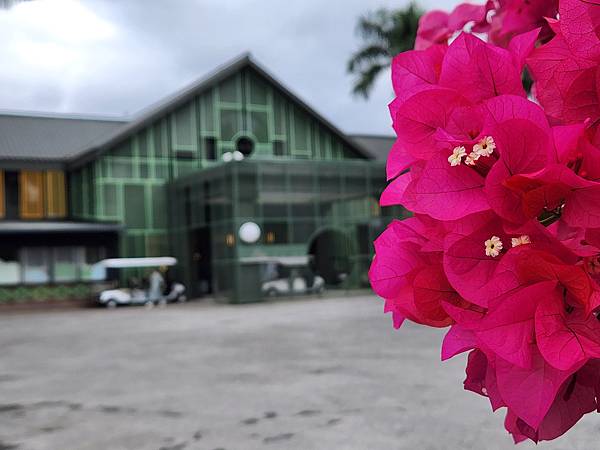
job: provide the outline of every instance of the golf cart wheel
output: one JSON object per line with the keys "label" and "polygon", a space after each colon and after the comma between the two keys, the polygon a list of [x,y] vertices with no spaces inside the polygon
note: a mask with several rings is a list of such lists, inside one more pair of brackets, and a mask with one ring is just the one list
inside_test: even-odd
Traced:
{"label": "golf cart wheel", "polygon": [[274,298],[277,297],[278,293],[276,289],[272,288],[271,288],[266,291],[266,296],[270,298]]}
{"label": "golf cart wheel", "polygon": [[155,306],[153,301],[149,300],[143,304],[146,309],[151,309]]}
{"label": "golf cart wheel", "polygon": [[106,308],[109,309],[115,309],[118,305],[117,301],[112,299],[106,303]]}
{"label": "golf cart wheel", "polygon": [[182,295],[178,297],[177,302],[181,303],[185,303],[187,301],[187,297],[184,295]]}

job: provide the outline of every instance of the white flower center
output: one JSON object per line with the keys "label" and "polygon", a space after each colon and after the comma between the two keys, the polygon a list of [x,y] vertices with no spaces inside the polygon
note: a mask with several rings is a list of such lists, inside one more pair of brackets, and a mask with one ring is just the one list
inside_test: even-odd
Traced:
{"label": "white flower center", "polygon": [[516,247],[521,245],[530,244],[531,242],[530,237],[527,235],[521,235],[520,237],[514,238],[511,239],[512,245],[512,247]]}
{"label": "white flower center", "polygon": [[493,235],[491,238],[485,241],[485,252],[487,256],[495,257],[499,256],[500,252],[503,248],[503,244],[499,237]]}
{"label": "white flower center", "polygon": [[490,136],[486,136],[473,146],[473,153],[474,153],[480,156],[491,156],[496,147],[495,140]]}
{"label": "white flower center", "polygon": [[451,166],[457,166],[461,164],[462,160],[463,157],[466,156],[466,150],[464,146],[458,146],[453,149],[453,153],[448,157],[448,160]]}

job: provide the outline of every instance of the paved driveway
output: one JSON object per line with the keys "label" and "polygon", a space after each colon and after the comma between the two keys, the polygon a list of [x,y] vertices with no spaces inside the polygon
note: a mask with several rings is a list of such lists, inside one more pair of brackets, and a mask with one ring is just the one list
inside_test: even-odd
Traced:
{"label": "paved driveway", "polygon": [[[307,300],[232,307],[195,304],[150,310],[140,309],[92,310],[0,316],[0,450],[92,450],[293,449],[300,450],[459,449],[512,449],[510,438],[502,430],[502,416],[491,414],[485,400],[462,390],[464,359],[439,363],[440,332],[409,326],[399,332],[394,331],[378,300],[369,296],[344,299]],[[540,447],[544,449],[591,449],[600,447],[599,417],[589,417],[567,438]],[[521,449],[534,448],[526,443]]]}

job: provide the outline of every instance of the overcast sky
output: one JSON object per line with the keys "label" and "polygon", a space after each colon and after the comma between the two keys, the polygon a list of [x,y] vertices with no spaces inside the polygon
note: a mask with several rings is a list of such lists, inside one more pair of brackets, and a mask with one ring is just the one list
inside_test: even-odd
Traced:
{"label": "overcast sky", "polygon": [[[390,128],[386,105],[390,101],[391,91],[388,73],[381,77],[369,102],[351,96],[352,78],[345,73],[346,60],[361,43],[354,33],[357,17],[362,13],[380,7],[400,7],[406,4],[405,0],[43,0],[19,4],[10,10],[0,10],[0,109],[15,109],[120,115],[131,114],[182,87],[243,52],[248,51],[279,80],[347,133],[365,133],[390,134]],[[453,8],[457,0],[421,0],[423,7]]]}

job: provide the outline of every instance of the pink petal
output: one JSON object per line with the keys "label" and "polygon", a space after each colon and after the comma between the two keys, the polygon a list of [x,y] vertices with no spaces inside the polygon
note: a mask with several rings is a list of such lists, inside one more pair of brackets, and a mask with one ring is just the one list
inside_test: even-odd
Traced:
{"label": "pink petal", "polygon": [[583,312],[577,310],[570,314],[566,313],[561,290],[555,290],[539,304],[535,320],[537,344],[544,359],[555,368],[561,370],[570,370],[586,362],[589,358],[600,357],[600,323],[594,315],[585,316]]}
{"label": "pink petal", "polygon": [[540,354],[534,353],[531,368],[523,368],[512,364],[500,358],[496,359],[496,372],[499,390],[507,406],[519,417],[532,428],[537,429],[550,408],[562,383],[570,376],[570,372],[557,370],[546,363]]}
{"label": "pink petal", "polygon": [[439,77],[443,58],[446,50],[445,46],[436,45],[424,50],[416,50],[401,53],[394,58],[392,62],[392,81],[397,98],[400,102],[404,102],[413,95],[420,91],[436,87]]}
{"label": "pink petal", "polygon": [[519,68],[523,68],[525,64],[525,60],[534,48],[541,30],[541,28],[537,28],[525,33],[517,35],[510,41],[508,49],[512,54]]}
{"label": "pink petal", "polygon": [[475,334],[471,331],[459,325],[453,325],[446,334],[442,344],[441,357],[442,361],[448,360],[456,355],[475,348],[477,342]]}
{"label": "pink petal", "polygon": [[520,72],[515,65],[512,56],[508,51],[486,43],[470,34],[462,33],[449,47],[443,63],[439,84],[456,90],[463,93],[470,101],[477,102],[503,94],[513,94],[526,96],[522,85]]}
{"label": "pink petal", "polygon": [[406,189],[402,202],[405,207],[414,212],[428,215],[438,220],[456,220],[478,212],[488,210],[489,206],[483,191],[484,180],[478,173],[467,166],[463,165],[451,167],[447,159],[447,155],[435,155],[427,162],[421,177],[411,182]]}
{"label": "pink petal", "polygon": [[492,351],[502,358],[511,363],[521,367],[527,368],[531,366],[534,337],[534,319],[538,301],[554,290],[556,282],[549,281],[535,284],[506,295],[498,303],[496,309],[491,309],[481,322],[476,332],[477,337]]}
{"label": "pink petal", "polygon": [[439,151],[435,137],[436,130],[446,126],[450,112],[455,108],[469,105],[467,100],[455,91],[447,89],[432,89],[417,93],[411,97],[398,108],[394,118],[394,128],[398,136],[399,145],[402,145],[411,156],[417,159],[428,159]]}

